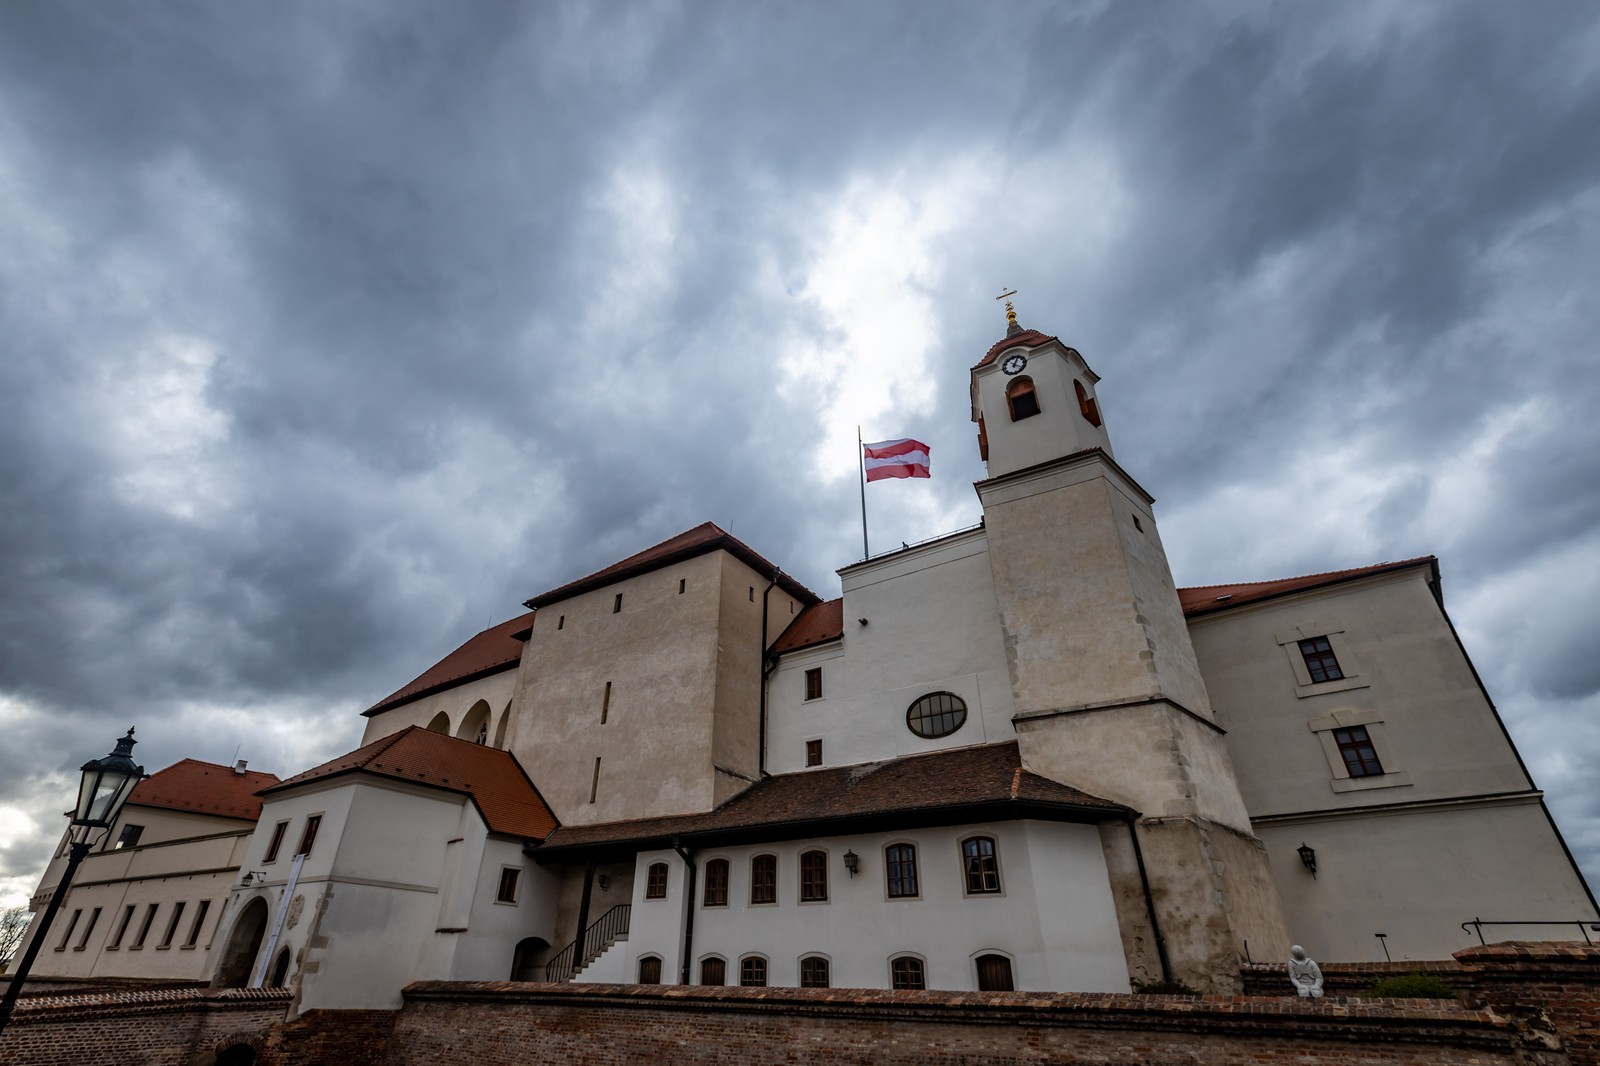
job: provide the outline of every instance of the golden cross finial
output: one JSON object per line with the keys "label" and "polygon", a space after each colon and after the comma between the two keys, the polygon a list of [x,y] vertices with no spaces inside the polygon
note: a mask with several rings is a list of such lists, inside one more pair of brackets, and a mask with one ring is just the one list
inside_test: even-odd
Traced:
{"label": "golden cross finial", "polygon": [[1012,302],[1007,298],[1017,294],[1017,290],[1009,290],[996,297],[995,300],[1004,300],[1008,325],[1008,335],[1016,332],[1020,332],[1021,328],[1017,321],[1017,317]]}

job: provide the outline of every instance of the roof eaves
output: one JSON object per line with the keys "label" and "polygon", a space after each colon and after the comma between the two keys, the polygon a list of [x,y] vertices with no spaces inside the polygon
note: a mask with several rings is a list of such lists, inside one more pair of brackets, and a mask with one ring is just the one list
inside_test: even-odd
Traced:
{"label": "roof eaves", "polygon": [[[1428,564],[1436,580],[1439,576],[1438,559],[1430,555],[1388,564],[1335,572],[1325,575],[1312,575],[1327,578],[1312,583],[1290,587],[1248,598],[1231,597],[1228,601],[1203,604],[1184,612],[1186,618],[1196,618],[1238,608],[1256,605],[1285,597],[1320,590],[1341,584],[1394,573]],[[1239,586],[1223,584],[1208,586],[1186,586],[1190,589],[1226,588]]]}
{"label": "roof eaves", "polygon": [[431,695],[517,667],[521,659],[514,658],[502,663],[496,664],[440,681],[418,691],[399,697],[390,697],[361,712],[362,716],[369,717],[401,707]]}

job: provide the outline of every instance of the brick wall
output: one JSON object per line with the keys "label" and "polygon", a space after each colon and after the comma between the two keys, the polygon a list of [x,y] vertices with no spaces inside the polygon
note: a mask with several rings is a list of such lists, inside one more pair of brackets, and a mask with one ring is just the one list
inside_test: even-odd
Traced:
{"label": "brick wall", "polygon": [[1467,949],[1454,955],[1461,968],[1468,1001],[1476,1006],[1485,1006],[1510,1021],[1527,1047],[1558,1047],[1565,1051],[1572,1066],[1600,1066],[1600,946],[1553,942],[1509,942]]}
{"label": "brick wall", "polygon": [[263,1046],[260,1059],[262,1066],[381,1066],[384,1060],[387,1042],[399,1011],[389,1010],[313,1010],[275,1029]]}
{"label": "brick wall", "polygon": [[1488,1013],[1435,1003],[1422,1008],[1389,1001],[1305,1003],[1296,999],[1018,993],[891,992],[874,990],[745,989],[686,986],[558,985],[440,982],[411,985],[393,1032],[384,1066],[463,1063],[481,1066],[533,1062],[633,1063],[643,1061],[726,1063],[984,1063],[1179,1064],[1242,1066],[1280,1060],[1327,1066],[1403,1066],[1441,1063],[1490,1065],[1518,1063],[1509,1025]]}
{"label": "brick wall", "polygon": [[0,1041],[0,1066],[211,1066],[217,1051],[235,1041],[248,1042],[264,1038],[283,1018],[291,994],[285,990],[239,989],[211,991],[189,988],[40,996],[21,999]]}

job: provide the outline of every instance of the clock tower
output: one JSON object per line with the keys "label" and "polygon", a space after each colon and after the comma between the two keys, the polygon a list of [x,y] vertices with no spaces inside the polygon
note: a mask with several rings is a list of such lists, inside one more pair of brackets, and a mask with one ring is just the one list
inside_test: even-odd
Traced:
{"label": "clock tower", "polygon": [[[1052,336],[1020,327],[1008,302],[1008,331],[971,370],[972,410],[989,476],[978,484],[1016,712],[1014,722],[1025,767],[1140,811],[1133,835],[1103,837],[1131,968],[1155,978],[1160,972],[1137,961],[1151,943],[1161,946],[1163,971],[1201,990],[1234,990],[1246,940],[1256,957],[1281,957],[1289,943],[1265,850],[1251,828],[1220,727],[1216,724],[1153,514],[1153,498],[1115,461],[1095,390],[1099,379],[1078,352]],[[1157,929],[1144,905],[1141,872],[1148,878]]]}

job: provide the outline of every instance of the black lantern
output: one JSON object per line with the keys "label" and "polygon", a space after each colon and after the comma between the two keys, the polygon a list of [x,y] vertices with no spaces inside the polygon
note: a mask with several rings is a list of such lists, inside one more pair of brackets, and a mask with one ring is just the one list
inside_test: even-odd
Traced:
{"label": "black lantern", "polygon": [[844,864],[852,880],[857,871],[859,863],[859,857],[851,850],[847,850],[843,857]]}
{"label": "black lantern", "polygon": [[1316,855],[1314,849],[1303,843],[1297,850],[1297,852],[1301,861],[1315,879],[1317,870]]}
{"label": "black lantern", "polygon": [[66,896],[77,868],[91,849],[90,835],[96,830],[109,829],[145,771],[131,759],[135,731],[131,727],[126,735],[117,741],[114,751],[101,759],[91,760],[83,765],[78,801],[70,819],[68,860],[49,903],[32,933],[27,949],[10,982],[0,1006],[0,1033],[5,1030],[23,986],[51,924]]}

